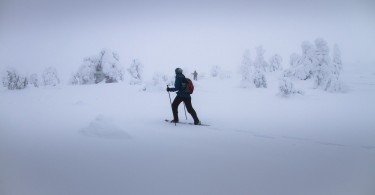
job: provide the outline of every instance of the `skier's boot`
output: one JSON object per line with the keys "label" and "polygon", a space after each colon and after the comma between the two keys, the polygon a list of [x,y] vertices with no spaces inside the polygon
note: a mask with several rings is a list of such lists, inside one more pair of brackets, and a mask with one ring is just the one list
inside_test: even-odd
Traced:
{"label": "skier's boot", "polygon": [[201,125],[201,121],[196,121],[195,120],[194,125]]}
{"label": "skier's boot", "polygon": [[174,123],[179,123],[179,120],[177,119],[178,120],[174,119],[169,122]]}

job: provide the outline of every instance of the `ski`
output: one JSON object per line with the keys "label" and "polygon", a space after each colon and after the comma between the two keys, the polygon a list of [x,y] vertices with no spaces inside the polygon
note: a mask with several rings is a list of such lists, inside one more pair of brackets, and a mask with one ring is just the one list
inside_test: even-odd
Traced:
{"label": "ski", "polygon": [[[178,122],[177,124],[192,125],[194,125],[194,123],[186,122]],[[175,123],[171,122],[171,120],[165,119],[165,123],[166,122],[173,124]],[[199,126],[211,126],[207,124],[199,124],[201,125],[196,125]]]}

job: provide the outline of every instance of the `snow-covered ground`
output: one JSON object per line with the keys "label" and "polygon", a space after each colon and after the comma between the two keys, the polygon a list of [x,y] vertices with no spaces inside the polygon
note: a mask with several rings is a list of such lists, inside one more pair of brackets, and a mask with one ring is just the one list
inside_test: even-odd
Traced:
{"label": "snow-covered ground", "polygon": [[[312,83],[306,82],[297,83],[297,87],[303,87],[305,94],[286,98],[277,95],[277,73],[268,75],[269,89],[239,89],[240,80],[235,78],[229,79],[208,78],[195,82],[196,89],[192,97],[193,105],[201,121],[212,126],[208,127],[167,123],[163,120],[172,118],[168,93],[164,91],[142,91],[140,87],[123,83],[76,86],[63,85],[56,88],[29,88],[17,91],[0,90],[0,195],[202,195],[371,195],[375,194],[375,71],[345,71],[344,77],[350,91],[346,93],[329,93],[312,88]],[[181,103],[179,110],[180,120],[185,121],[184,110]],[[193,121],[188,113],[188,121]]]}

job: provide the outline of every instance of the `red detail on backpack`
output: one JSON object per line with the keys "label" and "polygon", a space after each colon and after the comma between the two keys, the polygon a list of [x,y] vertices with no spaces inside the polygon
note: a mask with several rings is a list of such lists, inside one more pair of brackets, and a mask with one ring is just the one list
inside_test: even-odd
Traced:
{"label": "red detail on backpack", "polygon": [[194,90],[194,86],[192,81],[190,80],[192,79],[186,78],[185,77],[187,84],[186,89],[184,91],[188,93],[192,94]]}

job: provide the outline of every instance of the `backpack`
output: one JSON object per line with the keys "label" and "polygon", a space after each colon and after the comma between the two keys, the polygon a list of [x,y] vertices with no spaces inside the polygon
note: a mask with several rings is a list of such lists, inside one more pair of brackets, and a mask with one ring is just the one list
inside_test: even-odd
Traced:
{"label": "backpack", "polygon": [[181,89],[182,89],[181,91],[191,94],[192,94],[194,90],[194,86],[192,81],[190,80],[192,79],[187,78],[183,78],[182,81],[182,85]]}

